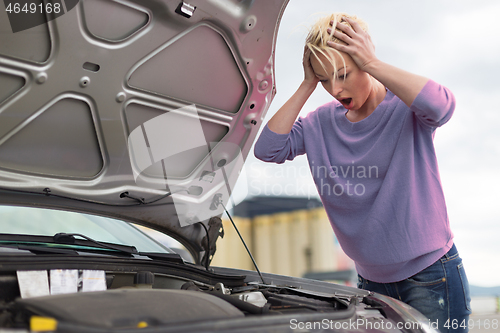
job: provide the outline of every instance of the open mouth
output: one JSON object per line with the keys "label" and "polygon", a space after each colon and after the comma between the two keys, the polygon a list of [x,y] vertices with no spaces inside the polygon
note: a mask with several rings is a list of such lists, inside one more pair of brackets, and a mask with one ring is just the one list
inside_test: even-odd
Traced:
{"label": "open mouth", "polygon": [[345,99],[341,99],[340,101],[345,108],[347,109],[351,109],[353,106],[352,98],[343,98]]}

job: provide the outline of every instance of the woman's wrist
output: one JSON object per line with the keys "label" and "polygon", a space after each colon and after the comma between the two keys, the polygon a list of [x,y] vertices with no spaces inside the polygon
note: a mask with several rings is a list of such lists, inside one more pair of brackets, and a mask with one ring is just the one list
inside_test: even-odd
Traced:
{"label": "woman's wrist", "polygon": [[366,72],[372,76],[376,78],[377,75],[380,70],[380,68],[384,66],[384,64],[382,61],[378,59],[375,59],[366,64],[362,70]]}
{"label": "woman's wrist", "polygon": [[298,90],[301,90],[305,92],[305,93],[312,94],[314,91],[317,85],[318,81],[316,79],[315,81],[311,80],[304,79],[300,85]]}

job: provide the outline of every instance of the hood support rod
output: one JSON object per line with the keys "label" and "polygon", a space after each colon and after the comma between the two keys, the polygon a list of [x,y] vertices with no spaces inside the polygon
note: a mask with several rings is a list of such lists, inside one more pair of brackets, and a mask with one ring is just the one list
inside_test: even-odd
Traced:
{"label": "hood support rod", "polygon": [[223,204],[224,203],[220,202],[224,209],[231,222],[237,233],[244,246],[252,261],[255,268],[261,279],[263,284],[266,284],[262,275],[253,256],[252,255],[244,240],[235,224],[231,216],[228,212],[226,208]]}

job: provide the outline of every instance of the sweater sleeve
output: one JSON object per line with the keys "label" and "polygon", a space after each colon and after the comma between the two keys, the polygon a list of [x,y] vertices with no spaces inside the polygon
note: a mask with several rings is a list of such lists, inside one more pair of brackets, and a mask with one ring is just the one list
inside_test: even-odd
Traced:
{"label": "sweater sleeve", "polygon": [[429,127],[434,128],[444,125],[451,117],[454,111],[456,102],[454,96],[449,89],[431,80],[429,80],[423,88],[412,104],[411,109],[415,114],[421,123]]}
{"label": "sweater sleeve", "polygon": [[254,149],[254,153],[257,158],[263,161],[268,162],[283,163],[287,160],[292,160],[297,156],[305,153],[305,149],[303,133],[303,122],[301,117],[294,124],[290,133],[286,134],[278,134],[269,129],[268,125],[266,124],[255,145]]}

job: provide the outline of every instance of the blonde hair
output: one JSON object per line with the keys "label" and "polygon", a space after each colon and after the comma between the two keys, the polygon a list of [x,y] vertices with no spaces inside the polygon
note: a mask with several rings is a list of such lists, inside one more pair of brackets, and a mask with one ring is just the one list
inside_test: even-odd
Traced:
{"label": "blonde hair", "polygon": [[[324,56],[333,66],[336,80],[338,78],[337,69],[334,57],[329,51],[331,51],[340,56],[345,67],[345,60],[341,53],[327,44],[328,40],[336,43],[346,45],[345,42],[333,36],[334,30],[345,33],[338,29],[332,29],[330,33],[328,33],[327,28],[336,27],[337,23],[339,22],[353,28],[343,17],[347,17],[357,22],[364,31],[368,32],[367,24],[362,20],[355,16],[344,13],[334,13],[318,19],[310,29],[306,39],[306,46],[320,63],[324,70],[326,70],[325,64],[323,62],[319,57],[320,54]],[[332,25],[329,23],[333,21]]]}

